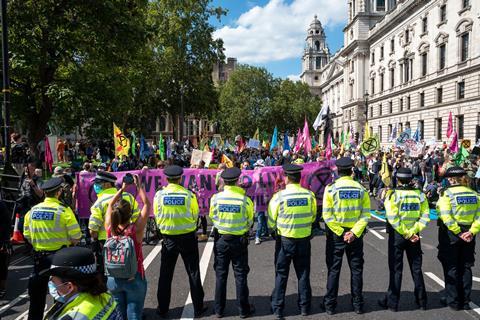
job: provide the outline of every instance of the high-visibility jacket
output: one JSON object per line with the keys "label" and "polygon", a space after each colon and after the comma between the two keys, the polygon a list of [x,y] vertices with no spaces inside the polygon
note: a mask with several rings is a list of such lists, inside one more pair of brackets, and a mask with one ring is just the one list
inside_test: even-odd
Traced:
{"label": "high-visibility jacket", "polygon": [[117,304],[112,296],[108,293],[104,293],[97,296],[94,296],[88,293],[80,293],[56,311],[58,307],[55,303],[47,313],[44,320],[93,320],[91,319],[100,320],[115,320],[122,319],[120,312],[117,309]]}
{"label": "high-visibility jacket", "polygon": [[284,237],[297,239],[309,237],[311,233],[312,224],[315,220],[317,211],[316,200],[314,193],[300,186],[300,184],[287,184],[285,189],[281,190],[274,194],[268,205],[268,224],[270,229],[276,230],[279,235]]}
{"label": "high-visibility jacket", "polygon": [[[89,220],[88,228],[92,231],[98,232],[98,240],[106,240],[106,231],[104,225],[105,215],[110,201],[118,191],[116,188],[109,188],[99,193],[97,199],[90,209],[91,213]],[[130,203],[132,212],[131,222],[135,222],[138,218],[139,212],[138,204],[133,195],[125,191],[122,195],[122,199],[127,201]]]}
{"label": "high-visibility jacket", "polygon": [[455,234],[459,234],[461,231],[461,225],[470,227],[469,231],[475,235],[480,231],[480,198],[479,194],[467,187],[463,186],[452,186],[445,190],[437,202],[437,211],[440,218],[448,229]]}
{"label": "high-visibility jacket", "polygon": [[354,181],[352,177],[348,176],[338,178],[335,182],[330,184],[325,188],[323,200],[323,218],[326,224],[331,231],[340,236],[345,232],[344,228],[349,228],[354,233],[356,237],[360,237],[363,233],[368,223],[370,216],[370,200],[369,195],[360,183]]}
{"label": "high-visibility jacket", "polygon": [[163,189],[158,191],[154,198],[154,212],[159,230],[162,234],[169,235],[179,235],[189,233],[195,231],[198,217],[199,209],[198,203],[195,194],[182,186],[176,184],[170,183]]}
{"label": "high-visibility jacket", "polygon": [[245,190],[237,186],[225,186],[223,191],[214,195],[211,199],[209,215],[212,221],[214,226],[220,234],[239,235],[245,234],[253,224],[254,209],[252,200],[245,194]]}
{"label": "high-visibility jacket", "polygon": [[408,239],[425,229],[430,220],[429,213],[429,207],[428,202],[424,194],[419,189],[405,188],[394,190],[387,195],[385,203],[386,215],[388,222],[393,228],[397,232],[405,238]]}
{"label": "high-visibility jacket", "polygon": [[26,214],[24,222],[24,237],[32,244],[34,251],[55,251],[60,249],[64,246],[68,246],[72,244],[72,240],[79,240],[82,236],[80,228],[73,212],[70,208],[63,205],[58,199],[48,197],[41,203],[36,205]]}

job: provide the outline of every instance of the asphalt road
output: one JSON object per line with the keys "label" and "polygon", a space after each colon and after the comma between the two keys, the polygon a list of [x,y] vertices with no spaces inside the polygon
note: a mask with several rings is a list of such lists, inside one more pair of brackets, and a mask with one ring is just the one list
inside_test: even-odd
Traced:
{"label": "asphalt road", "polygon": [[[406,260],[400,308],[398,313],[382,310],[377,304],[377,300],[383,296],[388,284],[387,249],[387,236],[384,223],[375,217],[369,222],[369,230],[364,239],[365,262],[364,277],[365,315],[357,315],[352,312],[350,301],[350,290],[348,264],[344,261],[341,278],[337,314],[329,317],[319,309],[320,302],[325,292],[327,271],[325,261],[325,236],[317,236],[312,241],[312,256],[311,279],[313,295],[312,315],[306,318],[299,316],[296,305],[297,297],[297,282],[292,268],[288,284],[285,315],[288,319],[317,319],[321,317],[340,319],[380,319],[384,320],[401,318],[422,320],[433,319],[455,320],[480,318],[480,278],[474,279],[472,298],[475,305],[472,311],[453,311],[440,305],[439,301],[443,287],[443,279],[441,267],[436,257],[437,233],[436,223],[432,221],[422,236],[422,243],[424,255],[423,269],[428,293],[428,311],[415,310],[412,281]],[[254,245],[252,240],[249,249],[250,272],[249,281],[251,302],[256,306],[255,319],[271,319],[269,299],[274,283],[274,272],[273,263],[274,241],[266,241],[259,245]],[[28,307],[28,299],[26,292],[28,276],[31,270],[32,260],[26,256],[21,256],[12,261],[9,273],[7,300],[0,301],[0,318],[9,320],[26,319],[26,311]],[[157,304],[156,295],[160,264],[160,245],[144,245],[144,253],[148,288],[144,312],[147,319],[158,319],[155,313]],[[193,318],[193,311],[189,297],[188,279],[180,257],[175,272],[170,315],[172,319]],[[215,274],[213,268],[213,242],[199,243],[201,262],[201,272],[205,293],[205,300],[210,309],[204,319],[214,318],[212,311],[215,283]],[[225,319],[237,317],[238,313],[235,303],[235,290],[233,274],[231,269],[228,286],[227,305],[225,312]],[[480,269],[475,265],[474,276],[480,277]]]}

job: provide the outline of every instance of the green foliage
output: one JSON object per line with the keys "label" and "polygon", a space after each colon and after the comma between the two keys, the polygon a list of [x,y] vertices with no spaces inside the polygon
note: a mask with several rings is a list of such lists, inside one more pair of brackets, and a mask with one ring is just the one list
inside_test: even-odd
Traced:
{"label": "green foliage", "polygon": [[241,64],[230,76],[228,80],[220,89],[220,96],[219,100],[220,108],[216,115],[217,120],[220,124],[222,133],[228,136],[234,136],[238,134],[246,136],[252,136],[258,126],[263,133],[271,134],[276,125],[280,131],[288,130],[292,133],[296,133],[297,128],[303,128],[305,116],[311,125],[320,109],[320,100],[311,94],[307,85],[302,83],[274,78],[266,69]]}

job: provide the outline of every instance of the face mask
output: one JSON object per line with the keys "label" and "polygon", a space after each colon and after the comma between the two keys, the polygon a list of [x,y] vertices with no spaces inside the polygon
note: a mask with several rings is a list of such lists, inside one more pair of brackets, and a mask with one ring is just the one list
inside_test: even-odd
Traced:
{"label": "face mask", "polygon": [[[53,298],[56,301],[63,303],[65,303],[66,299],[66,296],[63,296],[58,293],[57,286],[51,281],[49,281],[48,284],[49,293]],[[58,286],[58,287],[62,286],[67,283],[64,283]]]}
{"label": "face mask", "polygon": [[94,188],[95,193],[98,194],[101,192],[102,192],[102,186],[98,184],[94,184],[93,188]]}

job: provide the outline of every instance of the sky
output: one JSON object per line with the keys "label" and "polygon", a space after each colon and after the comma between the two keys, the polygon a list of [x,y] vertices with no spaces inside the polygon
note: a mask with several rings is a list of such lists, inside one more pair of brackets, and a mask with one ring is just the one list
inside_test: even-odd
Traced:
{"label": "sky", "polygon": [[327,43],[333,55],[343,44],[343,29],[346,23],[347,15],[347,1],[337,0],[212,0],[212,7],[221,6],[229,11],[220,21],[214,18],[210,19],[216,30],[213,37],[223,39],[226,57],[236,57],[239,63],[264,67],[276,77],[297,79],[301,72],[301,59],[308,27],[316,14],[323,25],[327,38]]}

